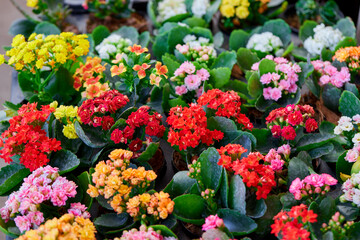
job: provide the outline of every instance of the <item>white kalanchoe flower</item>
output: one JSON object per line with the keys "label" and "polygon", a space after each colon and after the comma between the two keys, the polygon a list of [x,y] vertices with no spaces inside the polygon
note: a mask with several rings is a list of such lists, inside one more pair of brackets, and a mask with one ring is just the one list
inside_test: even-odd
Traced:
{"label": "white kalanchoe flower", "polygon": [[98,53],[100,58],[104,59],[108,59],[113,58],[118,54],[122,53],[126,53],[128,52],[127,47],[131,45],[132,45],[132,41],[130,39],[126,38],[122,38],[119,34],[113,33],[102,41],[99,45],[95,47],[95,49]]}
{"label": "white kalanchoe flower", "polygon": [[277,49],[284,46],[281,40],[278,36],[276,36],[270,32],[263,32],[265,33],[256,34],[252,35],[249,40],[245,48],[252,49],[262,52],[271,52],[276,49]]}
{"label": "white kalanchoe flower", "polygon": [[307,38],[304,42],[304,47],[310,54],[314,56],[316,55],[320,55],[323,48],[328,48],[333,51],[334,51],[336,46],[340,41],[344,39],[344,37],[341,31],[330,26],[327,26],[327,27],[323,24],[318,24],[314,29],[314,36]]}
{"label": "white kalanchoe flower", "polygon": [[158,22],[162,22],[174,16],[187,13],[186,9],[185,0],[163,0],[158,3],[157,9],[158,13],[157,20]]}
{"label": "white kalanchoe flower", "polygon": [[194,0],[192,6],[191,10],[195,17],[201,18],[205,15],[207,10],[210,5],[210,4],[209,0]]}
{"label": "white kalanchoe flower", "polygon": [[360,133],[356,133],[353,138],[352,141],[353,142],[355,146],[359,145],[360,141]]}
{"label": "white kalanchoe flower", "polygon": [[334,129],[334,134],[339,135],[341,135],[343,131],[342,130],[339,126],[336,126]]}

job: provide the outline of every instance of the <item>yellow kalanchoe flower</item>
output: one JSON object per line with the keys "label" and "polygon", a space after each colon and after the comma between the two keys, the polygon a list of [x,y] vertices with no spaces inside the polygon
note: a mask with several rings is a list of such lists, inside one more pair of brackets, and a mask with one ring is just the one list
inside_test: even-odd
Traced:
{"label": "yellow kalanchoe flower", "polygon": [[234,16],[235,14],[235,10],[234,6],[227,4],[228,5],[223,5],[220,7],[220,11],[223,16],[227,18],[230,18]]}
{"label": "yellow kalanchoe flower", "polygon": [[69,139],[75,139],[79,137],[76,133],[74,124],[76,120],[80,122],[80,119],[78,115],[78,107],[76,106],[66,106],[62,105],[58,107],[57,107],[54,113],[55,118],[64,124],[63,132],[64,136],[68,138]]}
{"label": "yellow kalanchoe flower", "polygon": [[236,8],[236,16],[240,19],[246,19],[249,15],[250,14],[248,8],[243,6],[240,6]]}
{"label": "yellow kalanchoe flower", "polygon": [[27,6],[32,8],[36,8],[38,4],[38,0],[27,0]]}

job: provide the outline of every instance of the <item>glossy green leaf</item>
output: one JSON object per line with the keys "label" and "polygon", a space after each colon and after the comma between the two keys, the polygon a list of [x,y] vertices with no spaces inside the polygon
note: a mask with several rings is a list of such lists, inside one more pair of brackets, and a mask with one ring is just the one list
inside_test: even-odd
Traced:
{"label": "glossy green leaf", "polygon": [[22,182],[24,178],[28,176],[30,173],[29,169],[26,168],[22,165],[16,163],[12,163],[1,168],[0,171],[0,195],[2,196],[8,192]]}
{"label": "glossy green leaf", "polygon": [[246,214],[246,189],[245,185],[242,180],[242,178],[238,175],[234,175],[231,179],[229,187],[229,206],[230,208],[238,211],[238,212],[242,214]]}

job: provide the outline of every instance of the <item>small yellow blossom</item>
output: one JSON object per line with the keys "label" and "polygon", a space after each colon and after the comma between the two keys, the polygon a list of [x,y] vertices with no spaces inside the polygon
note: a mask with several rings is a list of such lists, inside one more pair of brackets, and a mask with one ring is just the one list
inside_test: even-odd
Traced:
{"label": "small yellow blossom", "polygon": [[248,8],[243,6],[240,6],[236,8],[236,16],[240,19],[246,19],[249,15],[250,14]]}
{"label": "small yellow blossom", "polygon": [[223,5],[220,7],[220,11],[223,16],[227,18],[230,18],[234,16],[235,14],[235,10],[234,6],[227,4],[228,5]]}

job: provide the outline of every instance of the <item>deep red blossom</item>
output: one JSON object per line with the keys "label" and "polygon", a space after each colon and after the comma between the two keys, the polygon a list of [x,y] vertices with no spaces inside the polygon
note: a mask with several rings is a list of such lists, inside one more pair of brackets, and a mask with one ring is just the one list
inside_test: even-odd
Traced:
{"label": "deep red blossom", "polygon": [[308,119],[305,123],[305,128],[307,132],[314,132],[317,128],[318,130],[318,125],[316,121],[314,120],[316,119]]}
{"label": "deep red blossom", "polygon": [[3,147],[0,151],[0,157],[4,159],[8,163],[12,162],[11,156],[20,155],[20,163],[32,171],[48,163],[49,161],[48,156],[51,152],[61,150],[61,142],[55,139],[47,137],[46,131],[42,130],[42,127],[51,113],[56,110],[47,105],[38,110],[37,107],[37,103],[29,103],[22,106],[18,111],[18,115],[9,120],[10,126],[1,136],[1,142]]}
{"label": "deep red blossom", "polygon": [[282,128],[281,132],[281,136],[286,140],[294,140],[296,136],[296,132],[294,128],[291,126],[286,126]]}
{"label": "deep red blossom", "polygon": [[137,152],[141,150],[142,146],[143,146],[142,141],[142,140],[138,138],[136,139],[129,144],[129,149],[133,152]]}

